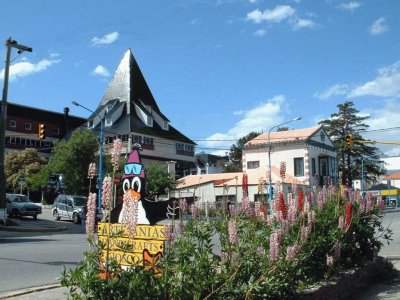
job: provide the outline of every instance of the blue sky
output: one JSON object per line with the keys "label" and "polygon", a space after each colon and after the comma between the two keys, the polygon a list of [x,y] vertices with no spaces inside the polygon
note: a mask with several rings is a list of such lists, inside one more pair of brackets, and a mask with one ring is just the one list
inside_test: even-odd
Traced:
{"label": "blue sky", "polygon": [[[19,55],[13,50],[8,101],[60,112],[68,105],[71,115],[86,117],[88,112],[70,104],[72,100],[95,110],[125,51],[131,49],[162,112],[170,119],[173,126],[199,144],[198,151],[223,153],[239,138],[252,131],[267,131],[274,126],[301,115],[303,120],[289,124],[293,128],[311,127],[337,111],[337,105],[347,100],[353,101],[360,114],[370,116],[368,123],[371,131],[364,134],[364,138],[382,141],[400,141],[398,129],[375,131],[379,129],[400,127],[400,0],[362,0],[358,1],[332,0],[290,0],[286,1],[262,0],[184,0],[180,1],[120,0],[21,0],[3,2],[0,14],[0,36],[4,41],[9,37],[33,48],[33,52]],[[400,155],[400,145],[381,147],[387,155]],[[6,49],[3,45],[0,50],[1,61],[5,61]],[[4,63],[0,68],[0,80],[3,85]]]}

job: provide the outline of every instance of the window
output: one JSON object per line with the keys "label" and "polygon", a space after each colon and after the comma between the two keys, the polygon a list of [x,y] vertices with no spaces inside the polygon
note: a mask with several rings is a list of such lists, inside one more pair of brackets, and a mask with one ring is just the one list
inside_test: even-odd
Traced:
{"label": "window", "polygon": [[138,143],[141,144],[142,142],[142,136],[136,135],[133,136],[134,143]]}
{"label": "window", "polygon": [[31,129],[31,123],[25,123],[25,129],[30,131]]}
{"label": "window", "polygon": [[300,158],[294,158],[294,176],[297,177],[304,176],[304,158],[302,157]]}
{"label": "window", "polygon": [[153,145],[153,138],[144,137],[143,140],[143,144],[148,145]]}
{"label": "window", "polygon": [[247,163],[247,168],[250,169],[254,169],[259,168],[259,161],[250,161],[248,162]]}
{"label": "window", "polygon": [[15,128],[16,126],[16,121],[14,120],[10,120],[10,127],[11,127]]}

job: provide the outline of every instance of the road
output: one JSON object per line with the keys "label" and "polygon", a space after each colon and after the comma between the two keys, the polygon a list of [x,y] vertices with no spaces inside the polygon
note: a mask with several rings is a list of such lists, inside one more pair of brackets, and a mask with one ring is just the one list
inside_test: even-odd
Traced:
{"label": "road", "polygon": [[[60,221],[59,223],[67,227],[67,230],[58,232],[47,232],[41,233],[0,231],[0,293],[25,288],[47,284],[58,283],[63,267],[70,268],[74,267],[78,261],[82,260],[84,251],[88,250],[88,245],[83,226],[74,224],[70,221]],[[51,220],[51,213],[49,209],[43,209],[43,213],[38,216],[38,221],[35,221],[28,217],[22,219],[21,222],[28,222],[35,226],[40,225],[40,219],[44,219]]]}

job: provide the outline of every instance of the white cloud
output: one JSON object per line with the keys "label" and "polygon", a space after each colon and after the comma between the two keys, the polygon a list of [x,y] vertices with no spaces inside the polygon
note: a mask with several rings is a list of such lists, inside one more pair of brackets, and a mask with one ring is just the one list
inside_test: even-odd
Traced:
{"label": "white cloud", "polygon": [[119,33],[117,32],[113,32],[108,34],[107,34],[102,37],[94,37],[91,41],[91,45],[99,45],[110,44],[114,42],[118,39],[119,35]]}
{"label": "white cloud", "polygon": [[[22,61],[11,65],[10,67],[9,74],[9,80],[12,81],[17,79],[17,78],[26,76],[44,71],[53,65],[58,63],[62,60],[58,59],[44,59],[35,64],[30,62],[29,62],[25,57],[21,59]],[[0,77],[3,81],[5,71],[3,68],[0,73]]]}
{"label": "white cloud", "polygon": [[352,2],[342,3],[338,6],[338,7],[345,10],[354,11],[354,10],[359,8],[361,5],[361,3],[356,1],[350,1]]}
{"label": "white cloud", "polygon": [[251,21],[258,24],[264,21],[275,23],[279,23],[295,14],[295,9],[288,5],[278,5],[273,9],[271,10],[267,9],[263,12],[262,12],[258,9],[255,10],[247,14],[247,20]]}
{"label": "white cloud", "polygon": [[[366,120],[366,124],[370,126],[369,130],[373,129],[374,130],[384,129],[385,130],[375,132],[373,131],[362,134],[364,139],[374,140],[380,142],[398,142],[399,130],[393,130],[389,131],[385,129],[397,127],[400,127],[400,118],[398,117],[400,114],[400,101],[396,99],[388,99],[384,101],[383,100],[380,108],[366,108],[365,111],[360,113],[370,115],[370,119]],[[377,147],[383,152],[387,155],[400,155],[400,149],[398,145],[382,144],[376,143],[378,144],[373,145]]]}
{"label": "white cloud", "polygon": [[293,30],[299,30],[303,28],[311,28],[315,27],[315,25],[314,21],[307,19],[296,19],[293,23]]}
{"label": "white cloud", "polygon": [[264,29],[259,29],[253,33],[255,34],[253,35],[260,37],[264,36],[265,35],[267,31]]}
{"label": "white cloud", "polygon": [[108,77],[110,75],[108,70],[103,66],[101,65],[97,65],[95,69],[90,73],[93,75],[98,75],[104,77]]}
{"label": "white cloud", "polygon": [[400,61],[396,61],[392,66],[382,68],[378,70],[378,76],[374,79],[356,87],[352,89],[348,96],[351,97],[367,96],[392,97],[400,98]]}
{"label": "white cloud", "polygon": [[349,86],[346,84],[336,84],[334,85],[329,87],[323,91],[314,93],[314,97],[315,97],[321,100],[325,100],[333,96],[338,95],[345,95],[347,94],[349,90]]}
{"label": "white cloud", "polygon": [[[282,95],[278,95],[271,98],[251,109],[246,111],[237,111],[233,114],[244,116],[233,127],[226,132],[221,132],[215,133],[207,138],[205,142],[199,142],[199,148],[229,149],[232,144],[236,143],[237,140],[242,137],[253,131],[260,132],[266,131],[277,124],[279,124],[283,121],[286,104],[286,98]],[[224,149],[219,152],[214,153],[224,154]]]}
{"label": "white cloud", "polygon": [[370,33],[375,36],[375,35],[379,35],[389,30],[389,28],[386,22],[385,18],[381,17],[374,22],[370,28]]}
{"label": "white cloud", "polygon": [[257,0],[249,0],[249,2],[253,4],[257,3]]}

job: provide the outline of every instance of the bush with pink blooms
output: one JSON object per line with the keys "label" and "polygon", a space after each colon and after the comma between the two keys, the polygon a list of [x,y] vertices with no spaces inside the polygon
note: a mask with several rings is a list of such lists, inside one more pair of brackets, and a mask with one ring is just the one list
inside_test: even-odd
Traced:
{"label": "bush with pink blooms", "polygon": [[[216,217],[206,218],[195,204],[187,210],[192,212],[191,218],[184,217],[172,223],[174,237],[168,245],[159,265],[162,275],[157,277],[151,270],[144,270],[138,267],[122,271],[115,262],[110,261],[109,268],[112,276],[108,278],[99,278],[98,252],[92,251],[87,253],[84,260],[73,270],[65,271],[63,275],[62,284],[70,287],[71,298],[80,299],[286,299],[295,298],[298,292],[310,286],[315,285],[347,270],[362,266],[375,259],[383,243],[391,239],[391,230],[382,226],[381,218],[384,212],[380,204],[368,195],[366,200],[362,200],[352,191],[339,192],[333,186],[297,193],[283,196],[288,214],[273,210],[266,218],[260,214],[259,206],[245,198],[243,203],[219,211]],[[279,193],[276,200],[282,201],[282,197]]]}

